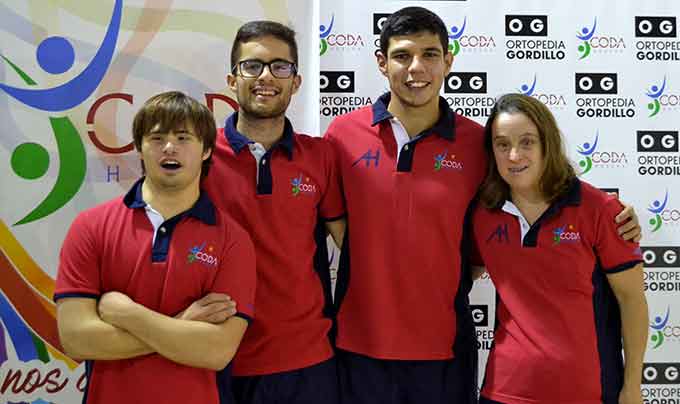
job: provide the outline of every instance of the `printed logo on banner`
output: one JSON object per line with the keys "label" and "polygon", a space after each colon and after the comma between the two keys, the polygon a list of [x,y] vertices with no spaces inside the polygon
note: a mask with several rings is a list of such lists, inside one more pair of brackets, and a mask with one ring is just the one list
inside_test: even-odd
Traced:
{"label": "printed logo on banner", "polygon": [[359,50],[366,46],[361,34],[357,33],[338,32],[335,28],[335,23],[334,14],[332,14],[330,22],[327,27],[323,22],[319,27],[320,47],[320,56],[322,56],[329,51],[354,51]]}
{"label": "printed logo on banner", "polygon": [[581,239],[579,231],[575,229],[575,226],[571,224],[567,224],[553,229],[553,245],[558,245],[562,243],[575,243],[580,242]]}
{"label": "printed logo on banner", "polygon": [[649,293],[651,292],[656,293],[675,293],[680,292],[680,264],[678,261],[678,256],[680,252],[680,247],[676,246],[655,246],[653,247],[642,247],[642,256],[645,268],[644,275],[644,290]]}
{"label": "printed logo on banner", "polygon": [[644,61],[680,61],[680,43],[677,39],[677,24],[675,16],[635,16],[634,20],[635,24],[635,37],[643,39],[637,39],[635,44],[637,60]]}
{"label": "printed logo on banner", "polygon": [[[643,373],[642,384],[648,385],[665,384],[676,384],[680,383],[680,363],[643,363]],[[655,396],[659,398],[664,396]],[[642,398],[645,398],[644,393]],[[674,395],[671,397],[678,397]]]}
{"label": "printed logo on banner", "polygon": [[[363,106],[372,104],[370,97],[365,97],[349,95],[355,92],[355,71],[320,71],[320,116],[333,117],[347,113]],[[341,95],[329,95],[331,94],[343,94]]]}
{"label": "printed logo on banner", "polygon": [[663,224],[678,225],[680,221],[680,210],[673,208],[669,206],[669,199],[670,195],[668,190],[666,190],[663,202],[657,199],[653,201],[647,209],[653,216],[649,221],[650,228],[651,232],[657,232],[662,228]]}
{"label": "printed logo on banner", "polygon": [[490,326],[489,311],[489,305],[483,304],[485,305],[470,305],[470,308],[477,335],[477,350],[490,350],[493,340],[493,330]]}
{"label": "printed logo on banner", "polygon": [[[538,60],[542,61],[563,60],[566,56],[565,52],[566,48],[564,41],[560,40],[556,40],[548,38],[548,15],[505,15],[505,34],[507,38],[505,43],[506,51],[506,59],[513,60]],[[524,39],[514,38],[516,37],[529,37]]]}
{"label": "printed logo on banner", "polygon": [[218,265],[218,259],[216,256],[212,255],[214,248],[212,245],[208,246],[207,250],[205,249],[206,245],[206,241],[199,245],[193,247],[189,250],[189,254],[187,258],[187,263],[191,264],[197,261],[206,266],[217,267]]}
{"label": "printed logo on banner", "polygon": [[449,42],[449,52],[451,52],[453,56],[457,56],[461,52],[491,52],[495,50],[496,46],[495,38],[489,34],[481,34],[471,33],[467,24],[467,17],[464,16],[462,26],[454,25],[450,27]]}
{"label": "printed logo on banner", "polygon": [[293,196],[306,195],[315,194],[317,191],[316,186],[310,182],[310,178],[306,177],[303,181],[303,175],[301,172],[300,175],[291,179],[292,193]]}
{"label": "printed logo on banner", "polygon": [[625,152],[618,152],[606,150],[598,150],[599,135],[599,131],[597,131],[594,142],[586,142],[578,146],[577,147],[577,153],[584,157],[578,161],[578,165],[582,169],[581,174],[584,175],[591,171],[594,167],[611,168],[620,168],[624,167],[629,163]]}
{"label": "printed logo on banner", "polygon": [[671,312],[670,307],[667,307],[665,313],[661,313],[653,316],[650,326],[650,348],[654,350],[658,349],[669,343],[675,343],[680,341],[680,326],[670,322],[670,316]]}
{"label": "printed logo on banner", "polygon": [[543,92],[539,90],[540,86],[537,86],[537,77],[535,73],[531,84],[527,83],[523,83],[517,90],[522,94],[536,98],[550,108],[561,109],[565,108],[567,104],[566,99],[563,95],[553,93]]}
{"label": "printed logo on banner", "polygon": [[597,25],[597,17],[595,17],[591,27],[584,26],[576,35],[577,39],[581,41],[577,48],[580,61],[592,55],[590,53],[610,53],[615,52],[620,53],[627,48],[624,39],[619,36],[614,36],[610,34],[600,35],[596,35]]}
{"label": "printed logo on banner", "polygon": [[448,170],[454,170],[463,171],[463,164],[455,160],[455,155],[448,156],[447,150],[441,153],[434,156],[434,170],[439,171],[443,169]]}
{"label": "printed logo on banner", "polygon": [[[481,94],[487,94],[487,72],[453,72],[448,74],[444,82],[444,88],[445,98],[449,106],[455,112],[469,118],[478,117],[488,117],[495,102],[494,98]],[[452,94],[467,94],[460,96]]]}
{"label": "printed logo on banner", "polygon": [[674,94],[669,94],[666,92],[667,78],[665,75],[661,85],[653,84],[645,91],[645,95],[649,98],[650,102],[646,106],[650,113],[648,116],[653,117],[663,110],[676,110],[680,105],[680,95]]}
{"label": "printed logo on banner", "polygon": [[641,395],[645,404],[676,404],[680,395],[680,387],[671,385],[680,384],[680,363],[643,363]]}
{"label": "printed logo on banner", "polygon": [[[103,79],[112,59],[117,40],[122,10],[122,0],[117,0],[104,38],[97,53],[81,73],[69,81],[58,86],[43,89],[21,88],[0,83],[0,90],[21,103],[41,111],[58,112],[74,108],[86,100],[95,90]],[[60,162],[56,183],[46,197],[14,225],[26,224],[43,218],[60,209],[75,196],[84,182],[87,166],[85,149],[79,133],[69,117],[49,117],[55,138]],[[16,175],[27,180],[41,179],[47,172],[50,164],[50,156],[46,148],[35,142],[26,142],[16,147],[11,156],[11,167]],[[39,43],[36,54],[38,63],[45,72],[56,75],[66,73],[75,63],[75,51],[70,41],[60,36],[51,36]],[[39,84],[7,57],[3,55],[5,61],[24,82],[29,87]]]}
{"label": "printed logo on banner", "polygon": [[581,118],[631,118],[635,117],[635,101],[631,98],[617,97],[618,91],[618,73],[575,73],[576,115]]}
{"label": "printed logo on banner", "polygon": [[680,175],[680,155],[678,155],[679,145],[678,131],[663,131],[637,130],[637,151],[638,175],[650,175],[669,176]]}

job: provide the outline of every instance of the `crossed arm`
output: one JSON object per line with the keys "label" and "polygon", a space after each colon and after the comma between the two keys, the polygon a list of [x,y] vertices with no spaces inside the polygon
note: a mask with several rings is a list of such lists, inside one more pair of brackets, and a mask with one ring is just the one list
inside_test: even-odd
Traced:
{"label": "crossed arm", "polygon": [[[222,369],[231,361],[246,330],[247,322],[243,318],[229,316],[236,310],[229,297],[208,299],[212,294],[196,302],[176,318],[169,317],[151,310],[133,301],[123,293],[110,292],[103,295],[99,301],[89,298],[65,298],[58,301],[57,316],[60,339],[67,354],[77,359],[111,360],[132,358],[153,353],[157,353],[172,361],[189,366],[218,370]],[[206,321],[193,321],[184,319],[190,317]]]}

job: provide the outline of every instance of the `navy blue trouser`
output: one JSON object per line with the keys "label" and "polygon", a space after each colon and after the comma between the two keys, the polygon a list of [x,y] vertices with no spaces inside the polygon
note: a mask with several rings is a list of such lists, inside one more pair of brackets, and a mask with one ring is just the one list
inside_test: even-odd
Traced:
{"label": "navy blue trouser", "polygon": [[338,404],[339,393],[338,389],[337,366],[335,358],[328,360],[315,365],[300,369],[265,375],[233,377],[232,382],[232,387],[236,404]]}
{"label": "navy blue trouser", "polygon": [[465,390],[458,381],[466,379],[459,375],[461,370],[459,365],[455,359],[447,360],[418,361],[414,360],[381,360],[345,351],[339,351],[337,355],[342,404],[468,404],[470,401],[463,392]]}

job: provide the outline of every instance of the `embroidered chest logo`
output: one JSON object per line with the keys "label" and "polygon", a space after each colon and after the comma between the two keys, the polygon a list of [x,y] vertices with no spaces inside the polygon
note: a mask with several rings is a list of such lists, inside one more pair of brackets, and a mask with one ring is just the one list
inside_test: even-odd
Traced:
{"label": "embroidered chest logo", "polygon": [[[364,161],[366,169],[371,167],[377,168],[379,163],[380,155],[380,149],[376,148],[374,154],[370,148],[358,159],[352,164],[352,168],[353,167]],[[373,165],[370,164],[373,163]]]}
{"label": "embroidered chest logo", "polygon": [[554,245],[565,243],[575,243],[581,241],[580,232],[576,230],[574,225],[569,224],[556,228],[553,232],[553,237]]}
{"label": "embroidered chest logo", "polygon": [[448,156],[447,150],[442,153],[434,156],[434,170],[437,171],[444,169],[463,170],[463,164],[455,160],[455,155]]}
{"label": "embroidered chest logo", "polygon": [[201,263],[206,266],[213,267],[217,267],[218,263],[218,258],[212,254],[214,249],[215,248],[211,245],[206,248],[206,242],[204,242],[199,246],[194,246],[189,250],[189,254],[187,258],[187,263],[191,264],[197,261]]}
{"label": "embroidered chest logo", "polygon": [[497,226],[497,227],[488,237],[486,241],[488,243],[491,241],[495,241],[499,243],[509,243],[508,226],[507,224],[502,224]]}
{"label": "embroidered chest logo", "polygon": [[293,196],[297,196],[306,194],[310,195],[316,193],[317,191],[316,185],[312,184],[309,177],[305,177],[303,181],[303,175],[302,173],[297,177],[291,179],[291,188]]}

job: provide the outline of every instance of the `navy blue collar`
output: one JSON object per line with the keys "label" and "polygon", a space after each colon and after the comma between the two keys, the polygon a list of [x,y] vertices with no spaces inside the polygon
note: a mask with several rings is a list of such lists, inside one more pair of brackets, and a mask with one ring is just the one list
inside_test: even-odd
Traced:
{"label": "navy blue collar", "polygon": [[[571,181],[567,190],[566,193],[558,197],[548,208],[543,214],[540,219],[546,219],[556,214],[559,210],[565,206],[579,206],[581,202],[581,181],[575,176]],[[496,208],[501,209],[505,203],[502,200]]]}
{"label": "navy blue collar", "polygon": [[[205,192],[201,192],[198,199],[190,209],[180,214],[181,215],[188,215],[197,219],[209,225],[216,225],[216,216],[215,207]],[[143,200],[142,193],[142,185],[145,177],[142,177],[134,184],[124,197],[123,202],[129,209],[143,208],[148,204]]]}
{"label": "navy blue collar", "polygon": [[[433,132],[446,139],[451,140],[455,139],[455,115],[444,98],[440,96],[439,99],[439,105],[440,117],[433,127],[423,132],[423,134]],[[372,127],[383,121],[391,119],[394,116],[388,111],[388,107],[391,97],[391,93],[387,92],[379,97],[372,105],[373,118],[372,121]]]}
{"label": "navy blue collar", "polygon": [[[248,137],[242,134],[236,129],[238,118],[238,112],[235,112],[228,117],[225,123],[224,130],[227,140],[234,151],[237,155],[245,146],[253,142]],[[293,157],[294,139],[294,133],[291,122],[286,117],[282,137],[272,146],[272,150],[280,146],[287,154],[290,161]]]}

